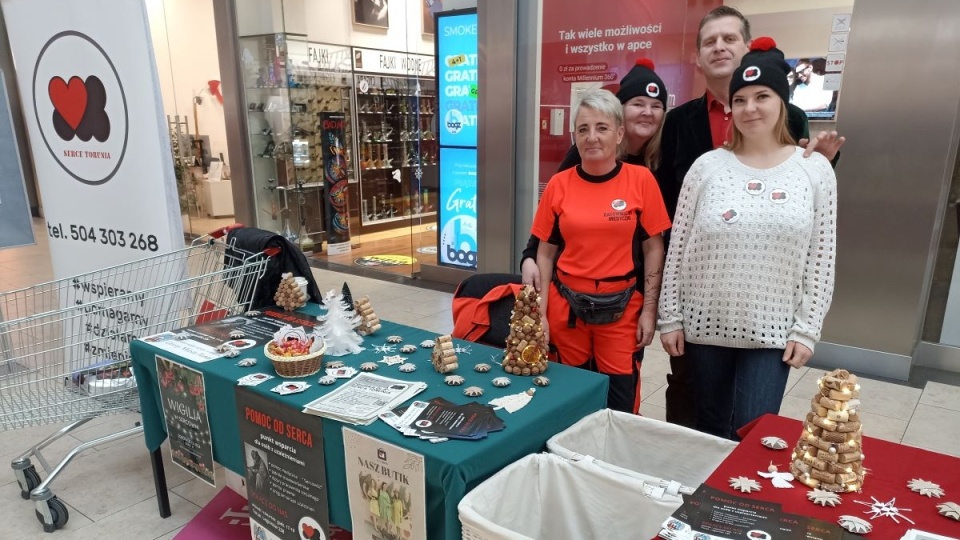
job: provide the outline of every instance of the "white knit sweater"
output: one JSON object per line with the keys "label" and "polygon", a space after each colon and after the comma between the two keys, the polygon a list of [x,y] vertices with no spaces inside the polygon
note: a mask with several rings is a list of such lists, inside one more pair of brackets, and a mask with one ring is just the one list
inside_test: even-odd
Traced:
{"label": "white knit sweater", "polygon": [[785,348],[787,341],[798,341],[813,350],[832,299],[836,240],[836,178],[828,161],[820,153],[804,159],[800,147],[789,159],[770,169],[757,169],[744,165],[728,150],[718,149],[702,155],[687,173],[680,193],[667,256],[659,308],[659,329],[661,333],[682,329],[688,342],[739,348]]}

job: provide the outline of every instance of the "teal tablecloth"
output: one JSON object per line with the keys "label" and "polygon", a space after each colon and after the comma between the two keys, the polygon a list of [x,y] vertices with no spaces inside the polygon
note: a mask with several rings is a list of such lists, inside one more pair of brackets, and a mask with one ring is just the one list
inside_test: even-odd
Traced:
{"label": "teal tablecloth", "polygon": [[[531,403],[516,413],[498,412],[508,427],[479,441],[452,441],[436,444],[403,436],[379,420],[368,426],[351,426],[358,431],[421,454],[425,456],[426,512],[428,539],[461,539],[457,506],[464,495],[494,473],[525,455],[543,450],[548,439],[590,413],[605,407],[608,382],[607,376],[552,363],[547,374],[551,382],[550,386],[538,389]],[[242,476],[245,472],[234,395],[235,381],[246,374],[259,371],[276,374],[259,346],[244,352],[244,357],[257,356],[259,360],[256,368],[238,368],[235,359],[220,359],[200,364],[179,358],[142,341],[134,341],[131,346],[135,374],[138,381],[146,444],[149,450],[157,450],[167,437],[161,409],[155,359],[157,353],[203,371],[213,441],[214,457],[222,465]],[[330,522],[352,530],[347,491],[341,422],[322,419]],[[506,388],[495,388],[489,383],[494,376],[505,375],[496,364],[502,354],[501,350],[456,339],[457,344],[471,348],[469,354],[460,354],[457,373],[465,377],[467,385],[482,386],[486,392],[478,401],[485,402],[495,398],[520,392],[532,385],[530,377],[510,377],[514,383]],[[463,395],[462,388],[443,385],[443,376],[432,369],[429,349],[420,348],[408,361],[418,365],[417,371],[407,374],[383,363],[375,373],[389,377],[427,382],[430,387],[414,399],[427,400],[439,396],[456,403],[464,403],[474,400]],[[375,335],[364,338],[365,351],[359,354],[338,358],[357,368],[362,362],[380,360],[383,355],[374,352],[373,345],[383,345],[387,336],[400,335],[405,344],[417,344],[436,335],[426,331],[383,321],[383,328]],[[269,391],[276,379],[252,388],[256,392],[299,410],[307,403],[340,386],[323,386],[315,384],[320,374],[302,379],[313,385],[303,393],[281,396]],[[490,363],[495,370],[484,374],[473,372],[473,366],[480,362]],[[312,314],[319,313],[318,306],[308,306],[301,311]]]}

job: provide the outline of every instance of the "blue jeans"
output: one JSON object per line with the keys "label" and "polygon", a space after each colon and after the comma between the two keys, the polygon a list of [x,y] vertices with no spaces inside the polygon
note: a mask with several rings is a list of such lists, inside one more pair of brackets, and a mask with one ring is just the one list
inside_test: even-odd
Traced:
{"label": "blue jeans", "polygon": [[790,368],[782,359],[784,351],[780,349],[745,349],[708,345],[702,345],[686,342],[685,347],[685,357],[693,371],[697,408],[697,430],[717,436],[738,441],[736,430],[766,413],[778,414],[780,408]]}

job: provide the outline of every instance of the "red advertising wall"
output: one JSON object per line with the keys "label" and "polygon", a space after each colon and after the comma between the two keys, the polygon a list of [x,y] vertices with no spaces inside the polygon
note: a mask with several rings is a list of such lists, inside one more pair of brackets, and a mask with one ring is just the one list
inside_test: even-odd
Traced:
{"label": "red advertising wall", "polygon": [[[703,81],[695,67],[696,35],[700,18],[710,10],[722,4],[722,0],[629,0],[584,2],[580,0],[543,0],[540,111],[540,191],[556,170],[572,142],[569,126],[572,91],[592,85],[599,85],[616,92],[620,79],[641,55],[652,59],[672,98],[668,105],[678,105],[703,92]],[[562,134],[551,134],[551,115],[558,115],[557,110],[563,111]]]}

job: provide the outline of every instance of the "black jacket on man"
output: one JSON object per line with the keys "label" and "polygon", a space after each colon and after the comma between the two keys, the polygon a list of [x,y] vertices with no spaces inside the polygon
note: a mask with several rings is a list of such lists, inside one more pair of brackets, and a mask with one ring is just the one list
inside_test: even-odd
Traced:
{"label": "black jacket on man", "polygon": [[[669,111],[664,122],[661,143],[661,164],[656,175],[668,213],[672,220],[675,213],[678,197],[684,178],[696,159],[714,149],[707,105],[707,98],[705,93],[701,98],[691,100]],[[788,126],[791,134],[797,142],[802,138],[809,138],[809,130],[806,114],[798,107],[788,103]]]}

